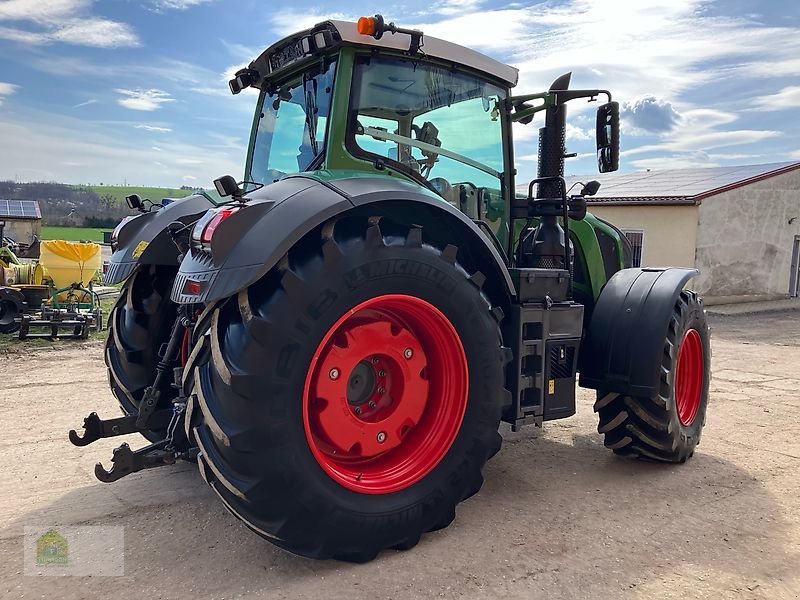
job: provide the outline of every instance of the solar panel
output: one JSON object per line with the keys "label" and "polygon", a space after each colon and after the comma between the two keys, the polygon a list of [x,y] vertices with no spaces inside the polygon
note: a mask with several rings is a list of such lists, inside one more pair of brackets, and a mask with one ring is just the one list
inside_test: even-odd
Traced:
{"label": "solar panel", "polygon": [[26,218],[37,219],[41,218],[38,202],[29,200],[8,200],[0,199],[0,218]]}
{"label": "solar panel", "polygon": [[575,182],[596,179],[602,183],[597,198],[608,197],[618,198],[631,197],[658,197],[681,196],[690,197],[735,184],[779,170],[798,163],[790,162],[755,165],[667,170],[656,170],[645,172],[637,172],[587,175],[582,177],[572,176],[565,177],[568,189]]}

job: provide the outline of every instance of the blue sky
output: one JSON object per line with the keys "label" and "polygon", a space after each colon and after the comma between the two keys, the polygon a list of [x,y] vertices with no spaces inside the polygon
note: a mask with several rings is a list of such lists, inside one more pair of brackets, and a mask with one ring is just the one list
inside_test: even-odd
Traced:
{"label": "blue sky", "polygon": [[[279,0],[0,0],[0,179],[85,183],[210,186],[212,179],[227,172],[241,177],[255,94],[229,95],[227,76],[281,36],[329,17],[351,19],[378,12],[402,25],[421,28],[424,32],[475,48],[521,69],[519,93],[542,91],[560,73],[573,70],[573,87],[605,87],[623,104],[622,170],[633,170],[761,163],[800,159],[800,3],[786,0],[571,0],[509,3],[490,0],[448,0],[370,5],[348,1],[303,3]],[[574,103],[570,109],[567,148],[580,156],[567,162],[567,173],[593,173],[593,105]],[[535,170],[537,121],[517,131],[517,158],[521,175],[531,177]]]}

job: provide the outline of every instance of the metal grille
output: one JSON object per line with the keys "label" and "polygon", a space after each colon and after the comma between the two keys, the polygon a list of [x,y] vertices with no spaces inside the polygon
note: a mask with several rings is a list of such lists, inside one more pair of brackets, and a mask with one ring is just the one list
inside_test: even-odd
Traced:
{"label": "metal grille", "polygon": [[552,256],[544,255],[542,256],[533,256],[532,264],[531,266],[535,268],[550,269],[563,269],[564,259],[563,261],[563,256]]}
{"label": "metal grille", "polygon": [[550,352],[550,379],[561,379],[573,377],[573,365],[575,353],[575,348],[568,346],[558,346],[552,348]]}
{"label": "metal grille", "polygon": [[631,243],[632,249],[632,267],[641,267],[642,254],[643,250],[643,244],[644,230],[638,229],[621,229]]}

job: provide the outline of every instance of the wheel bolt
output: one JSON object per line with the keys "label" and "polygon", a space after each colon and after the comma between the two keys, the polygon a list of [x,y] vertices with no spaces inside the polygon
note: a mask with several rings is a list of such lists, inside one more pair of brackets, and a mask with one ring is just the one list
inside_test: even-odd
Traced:
{"label": "wheel bolt", "polygon": [[373,357],[372,359],[372,363],[375,364],[376,364],[380,361],[379,360],[377,357]]}
{"label": "wheel bolt", "polygon": [[404,357],[407,359],[411,359],[413,355],[413,350],[410,348],[406,348],[404,351]]}
{"label": "wheel bolt", "polygon": [[368,405],[369,405],[370,408],[374,408],[376,407],[376,403],[373,401],[369,401]]}
{"label": "wheel bolt", "polygon": [[385,372],[384,370],[380,370],[378,373],[378,374],[380,377],[384,377],[385,376]]}
{"label": "wheel bolt", "polygon": [[377,434],[376,440],[377,438],[378,443],[384,443],[386,439],[386,433],[382,431]]}
{"label": "wheel bolt", "polygon": [[334,368],[329,371],[329,376],[331,380],[335,380],[338,379],[339,375],[340,374],[338,368]]}
{"label": "wheel bolt", "polygon": [[383,387],[379,387],[377,391],[379,395],[380,394],[382,394],[386,391],[385,390]]}
{"label": "wheel bolt", "polygon": [[356,415],[360,415],[361,413],[361,408],[359,407],[355,407],[354,411]]}

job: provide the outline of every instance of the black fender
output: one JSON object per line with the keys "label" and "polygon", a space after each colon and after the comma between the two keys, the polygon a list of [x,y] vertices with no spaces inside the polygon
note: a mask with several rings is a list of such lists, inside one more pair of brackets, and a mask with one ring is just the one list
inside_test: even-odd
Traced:
{"label": "black fender", "polygon": [[[429,213],[451,227],[462,228],[461,234],[470,233],[470,250],[480,252],[490,263],[491,271],[483,274],[488,278],[498,275],[505,292],[512,298],[516,293],[503,259],[492,243],[469,218],[442,199],[413,184],[397,178],[358,176],[329,181],[323,181],[307,175],[293,175],[247,195],[249,200],[246,206],[223,221],[214,232],[211,254],[194,248],[185,256],[176,278],[171,297],[176,303],[208,303],[228,297],[256,282],[278,263],[288,250],[315,228],[329,220],[352,210],[368,206],[373,215],[391,214],[401,202],[406,209],[416,208]],[[189,293],[186,287],[187,281],[200,283],[200,293]]]}
{"label": "black fender", "polygon": [[175,201],[160,209],[138,215],[126,222],[118,232],[108,270],[104,276],[104,283],[115,284],[127,280],[138,264],[174,265],[178,267],[178,250],[166,229],[171,222],[179,221],[187,225],[197,220],[209,209],[214,207],[213,203],[201,193]]}
{"label": "black fender", "polygon": [[580,353],[580,386],[636,396],[651,397],[658,392],[664,345],[672,312],[678,297],[687,282],[699,273],[696,269],[682,268],[628,268],[616,272],[603,288],[594,309]]}

